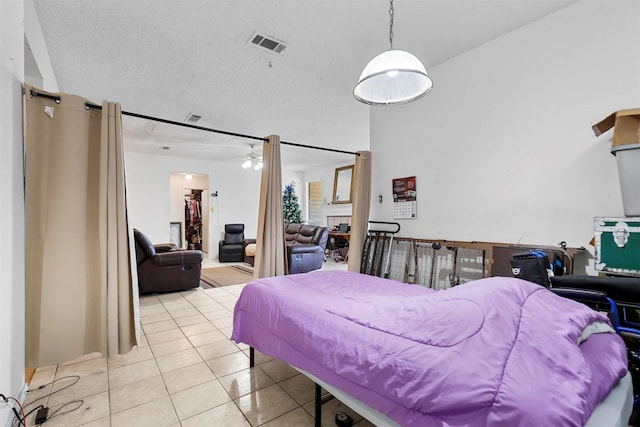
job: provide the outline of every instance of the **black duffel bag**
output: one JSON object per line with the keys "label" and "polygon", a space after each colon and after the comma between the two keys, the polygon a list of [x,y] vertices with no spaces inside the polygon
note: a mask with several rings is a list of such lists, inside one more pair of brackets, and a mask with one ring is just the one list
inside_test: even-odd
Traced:
{"label": "black duffel bag", "polygon": [[511,264],[513,277],[536,283],[547,288],[550,288],[549,272],[548,270],[552,268],[548,256],[542,251],[538,251],[530,250],[529,252],[513,254]]}

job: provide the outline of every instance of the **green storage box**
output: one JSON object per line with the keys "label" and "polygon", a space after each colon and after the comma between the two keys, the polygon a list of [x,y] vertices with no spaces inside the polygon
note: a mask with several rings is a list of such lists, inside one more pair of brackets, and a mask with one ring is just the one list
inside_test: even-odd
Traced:
{"label": "green storage box", "polygon": [[594,222],[596,260],[595,269],[600,271],[640,276],[640,217],[611,218],[609,217],[595,217]]}

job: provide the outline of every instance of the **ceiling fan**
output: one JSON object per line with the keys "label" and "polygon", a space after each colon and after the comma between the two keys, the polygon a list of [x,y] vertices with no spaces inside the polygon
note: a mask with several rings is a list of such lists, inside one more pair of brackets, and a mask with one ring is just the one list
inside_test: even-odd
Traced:
{"label": "ceiling fan", "polygon": [[247,169],[252,167],[255,170],[260,170],[263,166],[263,157],[254,152],[254,144],[250,144],[251,152],[246,155],[245,158],[246,159],[242,164],[243,169]]}

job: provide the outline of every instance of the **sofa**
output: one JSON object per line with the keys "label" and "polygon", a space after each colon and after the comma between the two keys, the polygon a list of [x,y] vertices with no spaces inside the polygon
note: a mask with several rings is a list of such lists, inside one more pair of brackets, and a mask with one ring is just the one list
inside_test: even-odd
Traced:
{"label": "sofa", "polygon": [[285,225],[285,241],[289,266],[289,274],[294,274],[307,272],[321,268],[324,261],[325,250],[327,245],[329,231],[327,227],[304,224],[290,223]]}
{"label": "sofa", "polygon": [[[328,240],[329,231],[326,227],[303,224],[285,223],[285,241],[289,266],[289,274],[294,274],[308,272],[314,270],[320,269],[325,259],[325,251]],[[254,265],[254,259],[256,239],[246,239],[242,242],[245,249],[244,261],[250,265]]]}
{"label": "sofa", "polygon": [[134,234],[139,290],[140,294],[151,293],[172,292],[195,288],[200,285],[201,265],[204,256],[200,250],[180,250],[172,243],[152,244],[148,237],[138,230],[134,228]]}

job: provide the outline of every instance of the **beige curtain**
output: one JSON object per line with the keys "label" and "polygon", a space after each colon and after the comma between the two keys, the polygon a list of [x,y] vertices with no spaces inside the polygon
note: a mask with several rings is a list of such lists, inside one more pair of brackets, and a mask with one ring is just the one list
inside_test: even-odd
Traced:
{"label": "beige curtain", "polygon": [[263,278],[284,275],[287,271],[284,237],[284,225],[282,199],[281,159],[280,150],[280,137],[276,135],[270,135],[263,145],[263,167],[262,171],[258,223],[255,261],[254,266],[254,278]]}
{"label": "beige curtain", "polygon": [[85,108],[86,99],[74,95],[50,94],[61,97],[59,102],[30,94],[32,87],[26,86],[25,97],[26,290],[26,366],[36,367],[64,362],[84,354],[99,352],[106,356],[127,352],[137,343],[139,334],[137,284],[131,237],[127,224],[124,166],[120,105],[104,102],[101,110]]}
{"label": "beige curtain", "polygon": [[360,272],[361,261],[365,239],[367,232],[370,208],[371,190],[371,155],[370,151],[359,151],[355,162],[353,178],[352,214],[349,249],[348,271]]}

